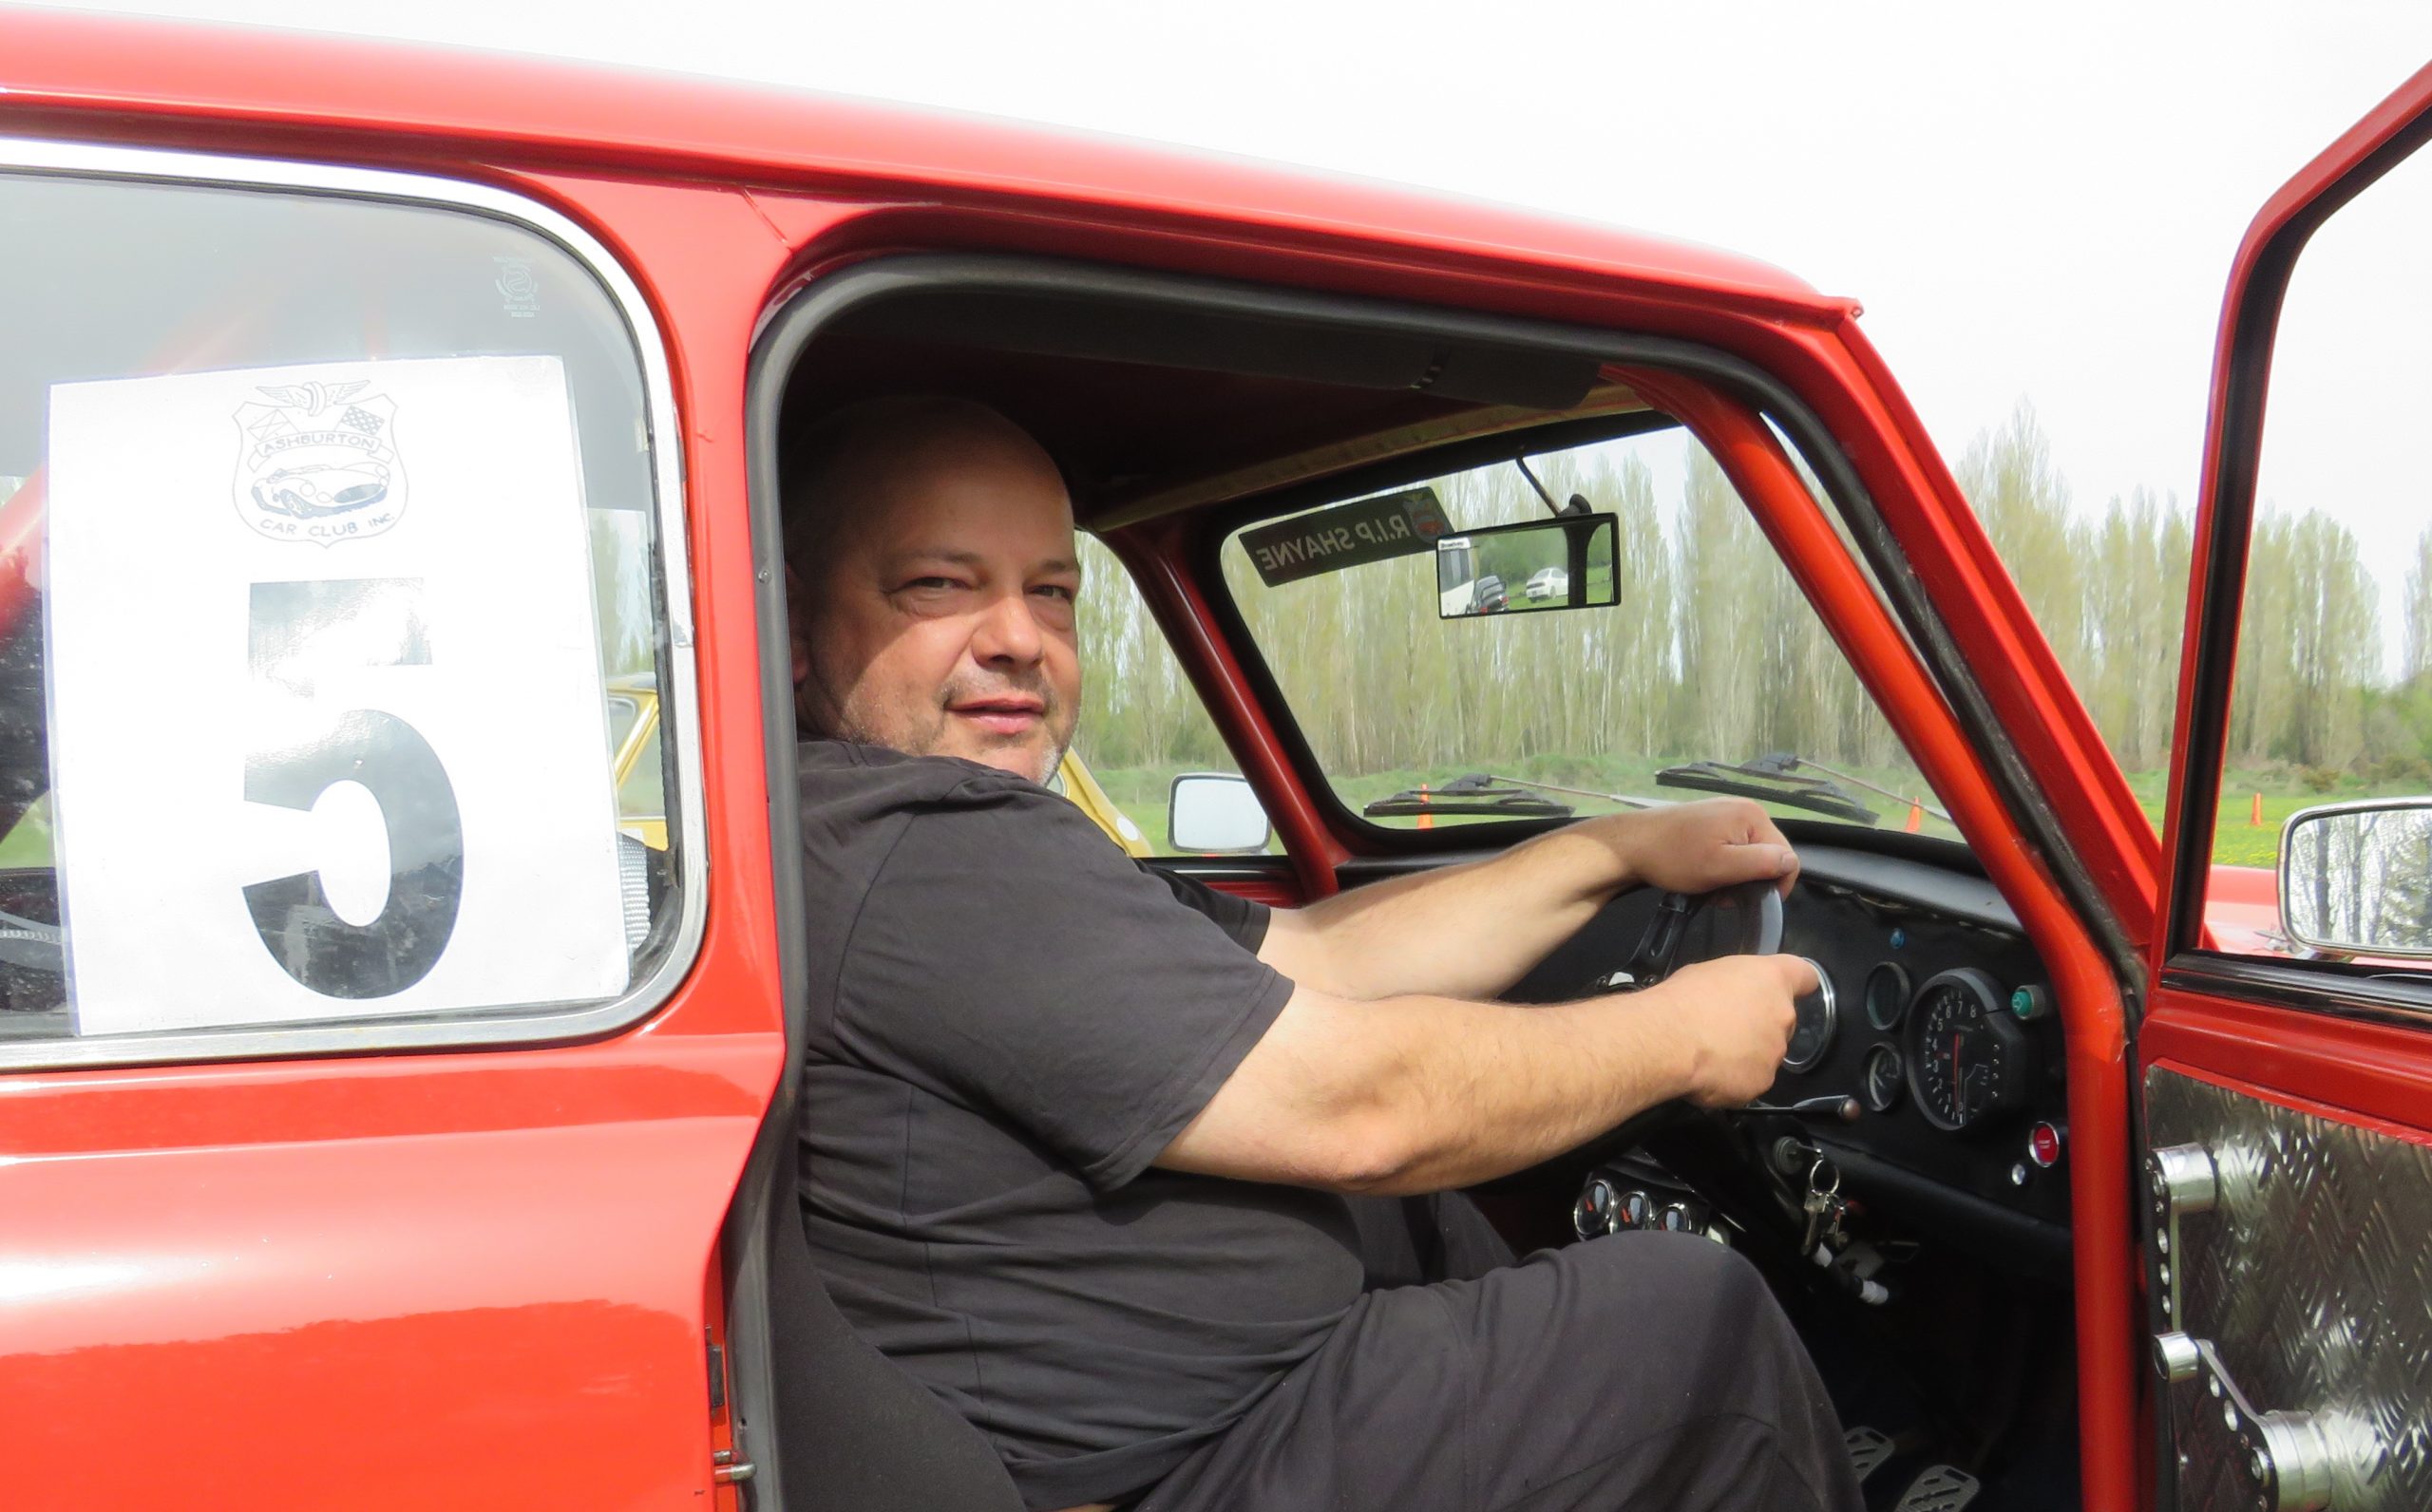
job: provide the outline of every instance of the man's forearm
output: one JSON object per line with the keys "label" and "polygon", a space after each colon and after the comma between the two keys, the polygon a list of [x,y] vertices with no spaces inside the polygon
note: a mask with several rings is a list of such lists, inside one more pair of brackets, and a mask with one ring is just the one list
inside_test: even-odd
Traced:
{"label": "man's forearm", "polygon": [[1432,1192],[1469,1185],[1516,1171],[1576,1147],[1646,1107],[1691,1093],[1700,1072],[1697,1038],[1682,1030],[1679,1005],[1660,990],[1629,998],[1602,998],[1537,1008],[1412,996],[1359,1006],[1373,1013],[1369,1111],[1382,1134],[1365,1148],[1372,1166],[1357,1182],[1358,1190],[1387,1195]]}
{"label": "man's forearm", "polygon": [[1795,956],[1738,956],[1696,964],[1643,992],[1534,1008],[1421,995],[1355,1000],[1302,985],[1218,1091],[1159,1157],[1159,1164],[1201,1174],[1345,1191],[1405,1194],[1462,1186],[1521,1169],[1577,1146],[1647,1106],[1682,1095],[1710,1106],[1745,1101],[1770,1086],[1796,1019],[1792,999],[1815,985],[1813,968]]}
{"label": "man's forearm", "polygon": [[1201,1174],[1357,1192],[1405,1194],[1451,1188],[1518,1170],[1581,1143],[1643,1107],[1691,1091],[1701,1068],[1699,1043],[1662,987],[1629,999],[1605,998],[1536,1009],[1428,996],[1362,1000],[1339,997],[1302,987],[1231,1077],[1159,1158],[1160,1164]]}
{"label": "man's forearm", "polygon": [[1299,910],[1276,912],[1261,957],[1296,980],[1345,996],[1370,998],[1417,992],[1483,999],[1504,992],[1552,948],[1581,928],[1604,902],[1634,880],[1622,849],[1585,826],[1571,826],[1534,839],[1491,858],[1364,886]]}

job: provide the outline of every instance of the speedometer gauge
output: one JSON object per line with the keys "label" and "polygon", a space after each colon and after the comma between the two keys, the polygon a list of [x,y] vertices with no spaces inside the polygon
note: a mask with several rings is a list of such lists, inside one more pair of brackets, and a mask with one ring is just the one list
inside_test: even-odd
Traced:
{"label": "speedometer gauge", "polygon": [[1951,1131],[1966,1130],[2024,1106],[2032,1081],[2033,1044],[2004,1006],[2006,994],[1986,973],[1962,968],[1932,976],[1918,990],[1910,1009],[1905,1040],[1906,1080],[1922,1114],[1935,1126]]}

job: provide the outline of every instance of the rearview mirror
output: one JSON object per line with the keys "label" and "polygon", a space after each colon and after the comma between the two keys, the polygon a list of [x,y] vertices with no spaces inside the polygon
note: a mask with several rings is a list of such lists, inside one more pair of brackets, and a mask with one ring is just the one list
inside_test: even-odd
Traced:
{"label": "rearview mirror", "polygon": [[2279,894],[2283,929],[2295,943],[2328,953],[2392,957],[2432,957],[2432,799],[2393,799],[2316,807],[2293,814],[2285,825],[2280,845]]}
{"label": "rearview mirror", "polygon": [[1618,522],[1612,514],[1586,514],[1474,530],[1437,539],[1435,545],[1439,588],[1439,617],[1450,618],[1546,609],[1606,607],[1618,602],[1614,570]]}
{"label": "rearview mirror", "polygon": [[1268,843],[1271,825],[1247,780],[1236,775],[1213,773],[1186,773],[1175,776],[1169,790],[1168,839],[1174,851],[1191,854],[1244,854],[1263,852]]}

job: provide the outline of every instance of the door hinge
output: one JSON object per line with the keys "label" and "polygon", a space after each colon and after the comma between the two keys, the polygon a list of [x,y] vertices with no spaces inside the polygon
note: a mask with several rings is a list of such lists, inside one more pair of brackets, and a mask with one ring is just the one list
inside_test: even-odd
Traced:
{"label": "door hinge", "polygon": [[[712,1454],[712,1483],[718,1484],[738,1484],[750,1480],[757,1470],[755,1465],[739,1457],[744,1436],[739,1426],[730,1425],[730,1434],[733,1447],[715,1449]],[[727,1407],[729,1395],[727,1352],[705,1330],[709,1383],[710,1408],[714,1414]]]}
{"label": "door hinge", "polygon": [[735,1484],[750,1481],[756,1472],[756,1465],[751,1462],[739,1459],[737,1449],[720,1449],[713,1452],[712,1459],[713,1465],[712,1481],[720,1484]]}
{"label": "door hinge", "polygon": [[2181,1229],[2183,1218],[2211,1211],[2218,1199],[2217,1170],[2209,1152],[2197,1143],[2153,1149],[2147,1162],[2155,1219],[2155,1243],[2157,1253],[2157,1276],[2167,1327],[2173,1331],[2184,1328],[2184,1251]]}
{"label": "door hinge", "polygon": [[[2193,1143],[2153,1149],[2146,1166],[2154,1215],[2155,1277],[2165,1326],[2154,1338],[2154,1363],[2165,1385],[2166,1402],[2182,1472],[2200,1463],[2232,1476],[2255,1512],[2316,1512],[2331,1506],[2341,1452],[2322,1421],[2312,1411],[2258,1411],[2229,1373],[2213,1343],[2186,1332],[2187,1257],[2182,1219],[2214,1210],[2219,1197],[2218,1167],[2208,1149]],[[2371,1464],[2376,1454],[2360,1458],[2359,1463]]]}
{"label": "door hinge", "polygon": [[[2331,1505],[2335,1449],[2316,1415],[2303,1411],[2257,1411],[2226,1370],[2211,1342],[2173,1331],[2156,1338],[2156,1362],[2160,1374],[2173,1387],[2198,1381],[2203,1394],[2186,1412],[2173,1412],[2175,1426],[2210,1441],[2208,1458],[2224,1457],[2237,1471],[2258,1512],[2317,1512]],[[2183,1461],[2200,1447],[2182,1441],[2179,1446]]]}

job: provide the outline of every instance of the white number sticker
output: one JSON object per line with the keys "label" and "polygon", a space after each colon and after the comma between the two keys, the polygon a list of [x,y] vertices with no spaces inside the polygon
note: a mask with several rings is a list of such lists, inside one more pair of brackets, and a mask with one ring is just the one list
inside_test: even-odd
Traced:
{"label": "white number sticker", "polygon": [[557,358],[513,357],[355,363],[65,385],[52,388],[47,587],[55,832],[77,1025],[86,1034],[602,999],[623,990],[629,971],[585,520],[568,390]]}

